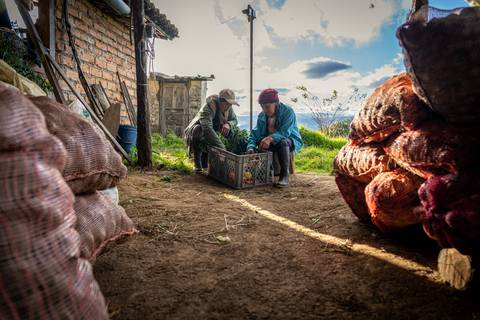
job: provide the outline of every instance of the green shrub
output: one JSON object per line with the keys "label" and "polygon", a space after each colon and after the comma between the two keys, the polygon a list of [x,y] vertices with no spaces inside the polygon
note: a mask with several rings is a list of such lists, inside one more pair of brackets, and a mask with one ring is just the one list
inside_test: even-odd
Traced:
{"label": "green shrub", "polygon": [[327,128],[327,130],[326,134],[331,137],[348,137],[350,130],[350,126],[351,120],[343,120],[334,123]]}
{"label": "green shrub", "polygon": [[49,82],[30,67],[30,61],[31,57],[29,55],[26,47],[22,40],[14,33],[9,31],[2,31],[0,33],[0,59],[4,60],[8,64],[18,73],[37,84],[39,87],[47,93],[52,91],[54,89]]}

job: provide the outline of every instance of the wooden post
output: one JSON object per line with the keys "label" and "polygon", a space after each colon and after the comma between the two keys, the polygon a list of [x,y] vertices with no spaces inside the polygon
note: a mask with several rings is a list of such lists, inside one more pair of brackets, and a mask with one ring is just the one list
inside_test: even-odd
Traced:
{"label": "wooden post", "polygon": [[133,20],[134,32],[134,39],[136,63],[137,98],[137,140],[138,162],[139,166],[143,168],[151,168],[152,164],[152,157],[149,114],[148,101],[147,67],[145,37],[145,23],[144,0],[131,0],[131,12]]}

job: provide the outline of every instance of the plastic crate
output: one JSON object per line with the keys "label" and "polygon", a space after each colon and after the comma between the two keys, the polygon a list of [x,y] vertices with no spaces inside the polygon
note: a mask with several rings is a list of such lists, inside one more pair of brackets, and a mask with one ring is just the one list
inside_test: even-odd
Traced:
{"label": "plastic crate", "polygon": [[264,185],[272,183],[272,165],[273,155],[271,152],[250,154],[246,155],[237,155],[227,151],[214,147],[209,150],[208,161],[208,175],[213,178],[229,186],[237,189],[241,189]]}

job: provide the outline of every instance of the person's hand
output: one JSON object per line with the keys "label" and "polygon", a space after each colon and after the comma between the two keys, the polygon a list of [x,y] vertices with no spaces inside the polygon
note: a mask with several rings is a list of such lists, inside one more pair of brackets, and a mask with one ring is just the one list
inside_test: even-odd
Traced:
{"label": "person's hand", "polygon": [[224,124],[221,129],[221,134],[225,137],[227,137],[230,131],[230,126],[228,122]]}
{"label": "person's hand", "polygon": [[246,154],[253,154],[254,152],[254,150],[252,149],[247,149]]}
{"label": "person's hand", "polygon": [[259,147],[261,151],[267,151],[269,149],[270,145],[273,141],[273,138],[270,136],[266,136],[268,137],[263,138],[260,143]]}

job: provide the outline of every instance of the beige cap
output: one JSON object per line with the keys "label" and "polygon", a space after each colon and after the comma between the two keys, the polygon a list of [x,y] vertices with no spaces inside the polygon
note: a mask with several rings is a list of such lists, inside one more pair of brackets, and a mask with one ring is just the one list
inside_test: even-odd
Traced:
{"label": "beige cap", "polygon": [[222,89],[219,94],[219,98],[222,98],[226,100],[230,104],[239,106],[238,102],[235,100],[235,96],[234,92],[230,89]]}

